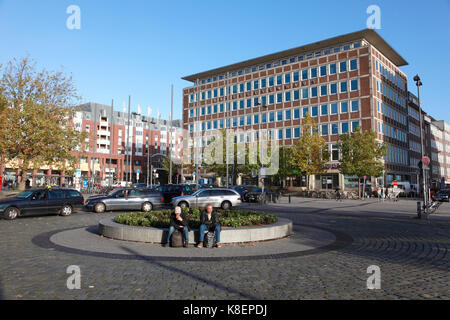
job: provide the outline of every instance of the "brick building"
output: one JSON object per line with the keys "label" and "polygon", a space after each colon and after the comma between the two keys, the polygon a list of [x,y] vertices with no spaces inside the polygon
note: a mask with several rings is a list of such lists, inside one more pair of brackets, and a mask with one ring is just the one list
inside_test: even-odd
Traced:
{"label": "brick building", "polygon": [[[307,112],[316,119],[320,133],[329,146],[330,154],[327,174],[313,177],[311,187],[317,189],[333,189],[339,186],[344,189],[357,187],[357,178],[340,175],[336,167],[340,156],[337,147],[338,136],[360,126],[365,130],[371,129],[378,133],[378,139],[390,143],[389,156],[385,158],[385,184],[395,180],[408,180],[410,171],[408,156],[408,96],[406,75],[398,68],[408,64],[394,49],[373,30],[367,29],[287,50],[188,76],[183,79],[194,83],[183,90],[183,128],[192,134],[201,131],[202,136],[210,130],[228,128],[239,129],[246,131],[239,139],[254,141],[262,127],[279,140],[280,145],[291,146],[300,135],[300,125]],[[295,186],[304,186],[305,177],[293,177],[289,183]],[[372,178],[372,184],[383,183],[381,178]],[[196,120],[201,123],[198,129],[194,125]]]}

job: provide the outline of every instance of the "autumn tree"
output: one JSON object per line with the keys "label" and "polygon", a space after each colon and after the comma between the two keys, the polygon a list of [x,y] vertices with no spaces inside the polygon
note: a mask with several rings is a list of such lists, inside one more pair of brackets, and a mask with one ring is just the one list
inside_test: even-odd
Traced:
{"label": "autumn tree", "polygon": [[382,161],[383,156],[387,155],[388,145],[384,143],[380,143],[377,139],[377,134],[372,130],[367,130],[363,131],[359,126],[352,132],[342,134],[339,138],[339,143],[338,145],[342,156],[339,168],[340,172],[345,175],[349,175],[358,177],[358,194],[361,195],[360,188],[361,178],[365,176],[372,177],[378,177],[382,175],[384,169],[384,165]]}
{"label": "autumn tree", "polygon": [[4,156],[21,174],[19,189],[24,190],[27,173],[31,170],[44,165],[56,165],[61,171],[74,169],[76,160],[73,151],[80,147],[86,136],[71,126],[76,109],[74,105],[78,98],[72,79],[61,72],[54,72],[45,70],[37,71],[35,63],[27,58],[19,60],[14,59],[0,69],[0,95],[5,106],[1,117],[0,140],[0,148]]}
{"label": "autumn tree", "polygon": [[325,173],[326,172],[325,165],[329,160],[329,154],[326,142],[319,134],[316,121],[307,113],[301,124],[301,135],[292,148],[291,148],[288,160],[294,169],[305,175],[307,180],[307,186],[309,189],[309,179],[310,175]]}

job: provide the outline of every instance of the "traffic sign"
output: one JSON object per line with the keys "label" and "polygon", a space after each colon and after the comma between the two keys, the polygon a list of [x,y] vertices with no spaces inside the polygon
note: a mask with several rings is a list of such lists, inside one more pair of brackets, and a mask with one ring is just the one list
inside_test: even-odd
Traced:
{"label": "traffic sign", "polygon": [[398,181],[394,180],[393,183],[394,186],[397,186],[398,185]]}
{"label": "traffic sign", "polygon": [[136,173],[139,174],[140,173],[140,169],[136,169]]}
{"label": "traffic sign", "polygon": [[429,165],[430,163],[430,158],[426,156],[422,157],[422,163],[425,165]]}

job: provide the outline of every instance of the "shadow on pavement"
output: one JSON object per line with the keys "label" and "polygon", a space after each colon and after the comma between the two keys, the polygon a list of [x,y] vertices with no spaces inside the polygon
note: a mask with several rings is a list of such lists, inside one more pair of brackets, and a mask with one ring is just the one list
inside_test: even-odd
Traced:
{"label": "shadow on pavement", "polygon": [[239,291],[233,288],[227,287],[217,282],[212,281],[199,276],[180,269],[172,266],[169,266],[152,259],[151,257],[142,256],[138,253],[129,248],[123,247],[121,248],[133,254],[143,260],[149,263],[154,265],[182,275],[203,283],[209,286],[211,286],[226,292],[234,293],[239,295],[245,299],[255,300],[259,300],[259,298]]}

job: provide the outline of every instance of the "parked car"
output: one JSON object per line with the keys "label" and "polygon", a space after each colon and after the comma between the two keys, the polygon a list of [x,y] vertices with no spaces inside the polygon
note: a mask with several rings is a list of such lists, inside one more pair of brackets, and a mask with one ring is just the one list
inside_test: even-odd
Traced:
{"label": "parked car", "polygon": [[174,197],[182,196],[192,194],[193,192],[192,188],[188,185],[183,185],[169,184],[167,185],[159,186],[155,189],[162,193],[164,199],[164,203],[168,204],[172,203],[171,202]]}
{"label": "parked car", "polygon": [[42,214],[58,214],[62,216],[67,216],[73,213],[74,210],[81,209],[84,203],[84,199],[80,192],[74,189],[59,188],[55,188],[40,188],[27,190],[7,199],[0,200],[0,213],[5,219],[12,220],[20,216]]}
{"label": "parked car", "polygon": [[435,198],[438,201],[444,202],[449,202],[450,193],[450,189],[443,189],[436,193]]}
{"label": "parked car", "polygon": [[155,190],[132,188],[120,188],[115,190],[114,190],[107,195],[102,195],[89,197],[85,202],[85,210],[100,213],[107,211],[122,210],[138,210],[148,212],[163,205],[163,198],[161,193]]}
{"label": "parked car", "polygon": [[147,188],[147,184],[145,183],[135,183],[130,186],[133,188]]}
{"label": "parked car", "polygon": [[215,207],[219,207],[226,210],[232,208],[230,207],[238,206],[242,203],[242,199],[238,192],[232,189],[220,188],[211,188],[207,189],[201,189],[190,195],[181,196],[173,198],[171,202],[173,206],[179,206],[183,208],[192,207],[204,207],[208,204],[212,204],[214,208]]}
{"label": "parked car", "polygon": [[246,198],[248,202],[257,202],[262,198],[264,197],[266,201],[270,201],[271,200],[274,202],[276,202],[278,198],[279,193],[273,191],[269,189],[264,189],[264,193],[262,189],[263,188],[255,188],[251,191],[250,191],[246,194]]}
{"label": "parked car", "polygon": [[232,188],[239,193],[241,197],[243,202],[248,202],[247,194],[257,188],[256,186],[236,186]]}

